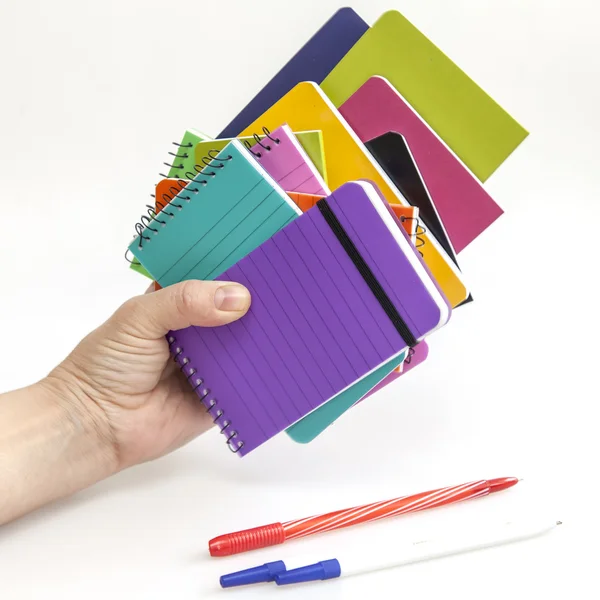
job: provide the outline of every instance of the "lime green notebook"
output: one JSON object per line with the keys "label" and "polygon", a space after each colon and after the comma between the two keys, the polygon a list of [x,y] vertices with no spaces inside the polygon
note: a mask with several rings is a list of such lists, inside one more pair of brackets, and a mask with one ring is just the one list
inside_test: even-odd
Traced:
{"label": "lime green notebook", "polygon": [[504,161],[527,136],[528,132],[425,36],[397,11],[385,12],[345,56],[321,84],[323,90],[338,108],[373,75],[385,77],[481,181],[485,181]]}
{"label": "lime green notebook", "polygon": [[169,161],[163,164],[170,169],[167,173],[162,172],[160,174],[162,178],[188,179],[192,179],[196,176],[198,171],[194,168],[196,164],[194,149],[197,144],[205,140],[210,138],[204,134],[194,130],[186,130],[180,143],[173,143],[173,150],[169,152]]}
{"label": "lime green notebook", "polygon": [[[295,137],[303,148],[310,159],[327,184],[325,156],[321,131],[315,130],[313,131],[294,132]],[[215,140],[204,139],[205,141],[198,142],[195,147],[195,155],[196,163],[200,164],[203,157],[207,156],[208,152],[212,150],[219,151],[223,149],[233,138],[222,138]],[[236,138],[243,142],[248,141],[252,144],[256,143],[254,136]],[[265,137],[261,133],[260,138]]]}

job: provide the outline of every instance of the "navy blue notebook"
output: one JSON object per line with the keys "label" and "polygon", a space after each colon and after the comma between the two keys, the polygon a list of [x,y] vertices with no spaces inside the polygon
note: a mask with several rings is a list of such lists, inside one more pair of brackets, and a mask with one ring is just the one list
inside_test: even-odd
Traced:
{"label": "navy blue notebook", "polygon": [[346,7],[338,10],[288,62],[231,122],[222,131],[216,138],[229,138],[237,136],[300,82],[311,81],[320,84],[369,28],[369,26],[352,8]]}

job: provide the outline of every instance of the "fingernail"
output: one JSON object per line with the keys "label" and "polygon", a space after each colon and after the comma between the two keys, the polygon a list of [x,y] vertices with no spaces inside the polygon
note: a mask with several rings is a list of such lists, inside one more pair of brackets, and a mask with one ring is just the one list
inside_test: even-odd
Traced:
{"label": "fingernail", "polygon": [[250,300],[250,295],[248,290],[243,286],[235,284],[223,286],[217,289],[214,295],[214,301],[216,308],[222,311],[243,311],[248,307]]}

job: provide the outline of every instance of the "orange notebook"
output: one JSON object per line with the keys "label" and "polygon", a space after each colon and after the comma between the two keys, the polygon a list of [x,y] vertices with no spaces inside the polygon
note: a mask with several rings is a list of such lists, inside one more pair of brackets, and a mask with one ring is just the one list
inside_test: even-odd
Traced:
{"label": "orange notebook", "polygon": [[295,192],[286,192],[287,194],[304,213],[311,208],[320,200],[325,197],[321,195],[310,194]]}
{"label": "orange notebook", "polygon": [[155,188],[155,207],[158,214],[166,205],[170,203],[175,196],[190,182],[182,179],[174,179],[170,178],[168,179],[163,179],[159,181]]}

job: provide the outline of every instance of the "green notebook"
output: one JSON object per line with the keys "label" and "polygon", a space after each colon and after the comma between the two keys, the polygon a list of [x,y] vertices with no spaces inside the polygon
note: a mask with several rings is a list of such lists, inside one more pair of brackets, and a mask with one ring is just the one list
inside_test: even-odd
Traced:
{"label": "green notebook", "polygon": [[517,122],[439,49],[397,11],[390,11],[383,14],[344,57],[322,83],[321,88],[338,108],[373,75],[385,77],[480,180],[485,181],[506,159],[527,136],[527,131]]}
{"label": "green notebook", "polygon": [[161,178],[193,179],[197,173],[195,167],[196,163],[194,150],[196,145],[205,140],[210,138],[204,134],[194,130],[186,130],[179,144],[173,143],[173,149],[169,154],[169,162],[165,162],[164,166],[169,168],[168,173],[160,172]]}

